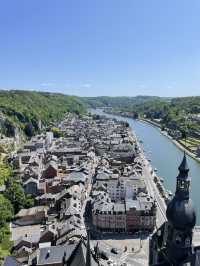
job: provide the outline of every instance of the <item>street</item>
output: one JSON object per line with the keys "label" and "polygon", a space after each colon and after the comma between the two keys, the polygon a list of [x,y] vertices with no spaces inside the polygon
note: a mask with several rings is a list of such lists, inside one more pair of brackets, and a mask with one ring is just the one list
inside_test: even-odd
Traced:
{"label": "street", "polygon": [[146,159],[144,154],[143,153],[141,157],[144,163],[143,171],[143,175],[147,188],[148,191],[150,195],[151,196],[156,200],[157,206],[157,218],[156,225],[158,228],[167,220],[166,217],[166,204],[164,201],[164,200],[160,194],[160,193],[153,179],[153,177],[151,173],[152,168],[150,164],[147,159]]}

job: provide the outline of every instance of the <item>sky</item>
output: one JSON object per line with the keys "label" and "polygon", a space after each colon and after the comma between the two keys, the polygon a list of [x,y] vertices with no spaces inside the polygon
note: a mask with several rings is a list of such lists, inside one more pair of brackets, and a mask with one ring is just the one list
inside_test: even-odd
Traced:
{"label": "sky", "polygon": [[200,95],[200,0],[194,0],[16,0],[0,0],[0,89],[15,89],[48,91],[83,96],[97,96],[101,95],[120,96],[150,95],[167,96],[177,96]]}

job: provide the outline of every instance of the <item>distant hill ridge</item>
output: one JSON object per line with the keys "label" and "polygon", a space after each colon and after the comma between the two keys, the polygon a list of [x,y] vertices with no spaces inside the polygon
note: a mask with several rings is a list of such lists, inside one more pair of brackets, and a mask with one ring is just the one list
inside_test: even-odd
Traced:
{"label": "distant hill ridge", "polygon": [[91,107],[108,107],[125,109],[127,108],[131,109],[133,106],[146,103],[147,102],[156,101],[154,100],[168,101],[171,99],[169,98],[164,98],[156,96],[145,96],[139,95],[137,96],[131,97],[125,96],[121,96],[111,97],[107,96],[91,97],[85,97],[81,98],[83,102],[87,105]]}
{"label": "distant hill ridge", "polygon": [[159,121],[161,128],[170,130],[172,132],[176,132],[173,134],[179,134],[176,136],[183,136],[198,137],[199,140],[200,132],[200,96],[194,96],[182,97],[170,98],[151,96],[137,96],[135,97],[89,97],[82,99],[86,104],[91,107],[111,107],[113,113],[118,114],[123,114],[129,115],[132,117],[138,117]]}
{"label": "distant hill ridge", "polygon": [[85,113],[87,108],[111,107],[115,110],[136,112],[149,115],[158,118],[162,118],[165,114],[165,116],[172,111],[183,110],[194,113],[200,112],[200,97],[184,97],[176,98],[140,95],[133,97],[124,96],[114,97],[107,96],[91,97],[83,97],[71,96],[59,93],[42,92],[36,91],[14,90],[0,90],[0,133],[10,137],[15,136],[16,130],[17,128],[29,136],[40,131],[42,127],[47,126],[52,122],[59,121],[64,117],[65,113],[70,112],[80,114]]}

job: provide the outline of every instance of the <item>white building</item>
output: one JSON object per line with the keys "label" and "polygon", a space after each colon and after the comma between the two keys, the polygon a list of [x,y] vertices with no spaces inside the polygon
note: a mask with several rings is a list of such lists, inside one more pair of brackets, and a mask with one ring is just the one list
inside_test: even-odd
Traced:
{"label": "white building", "polygon": [[47,146],[50,146],[52,144],[53,138],[53,132],[46,132],[46,142]]}

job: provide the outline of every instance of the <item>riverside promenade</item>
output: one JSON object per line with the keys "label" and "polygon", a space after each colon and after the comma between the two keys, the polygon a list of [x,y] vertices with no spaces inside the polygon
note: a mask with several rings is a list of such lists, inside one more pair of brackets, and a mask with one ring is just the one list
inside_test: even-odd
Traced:
{"label": "riverside promenade", "polygon": [[[166,204],[157,187],[153,179],[155,174],[153,169],[150,163],[147,159],[143,150],[143,149],[139,143],[139,142],[137,139],[138,144],[140,147],[140,157],[143,163],[143,175],[147,188],[149,195],[153,197],[155,199],[157,206],[157,213],[156,224],[156,228],[158,228],[167,220],[166,215]],[[137,137],[133,131],[134,138],[138,139],[137,138]]]}
{"label": "riverside promenade", "polygon": [[181,150],[186,152],[186,154],[190,156],[193,159],[200,163],[200,158],[197,157],[196,154],[190,151],[178,141],[176,140],[167,133],[167,131],[163,131],[161,130],[161,126],[160,124],[155,122],[148,119],[138,119],[143,122],[151,125],[155,127],[159,130],[161,134],[168,138],[173,144]]}
{"label": "riverside promenade", "polygon": [[158,228],[167,220],[166,217],[166,204],[159,191],[153,179],[153,175],[151,174],[152,168],[152,167],[146,159],[145,157],[144,162],[143,175],[145,179],[146,184],[149,194],[156,200],[157,206],[157,212],[156,227]]}

